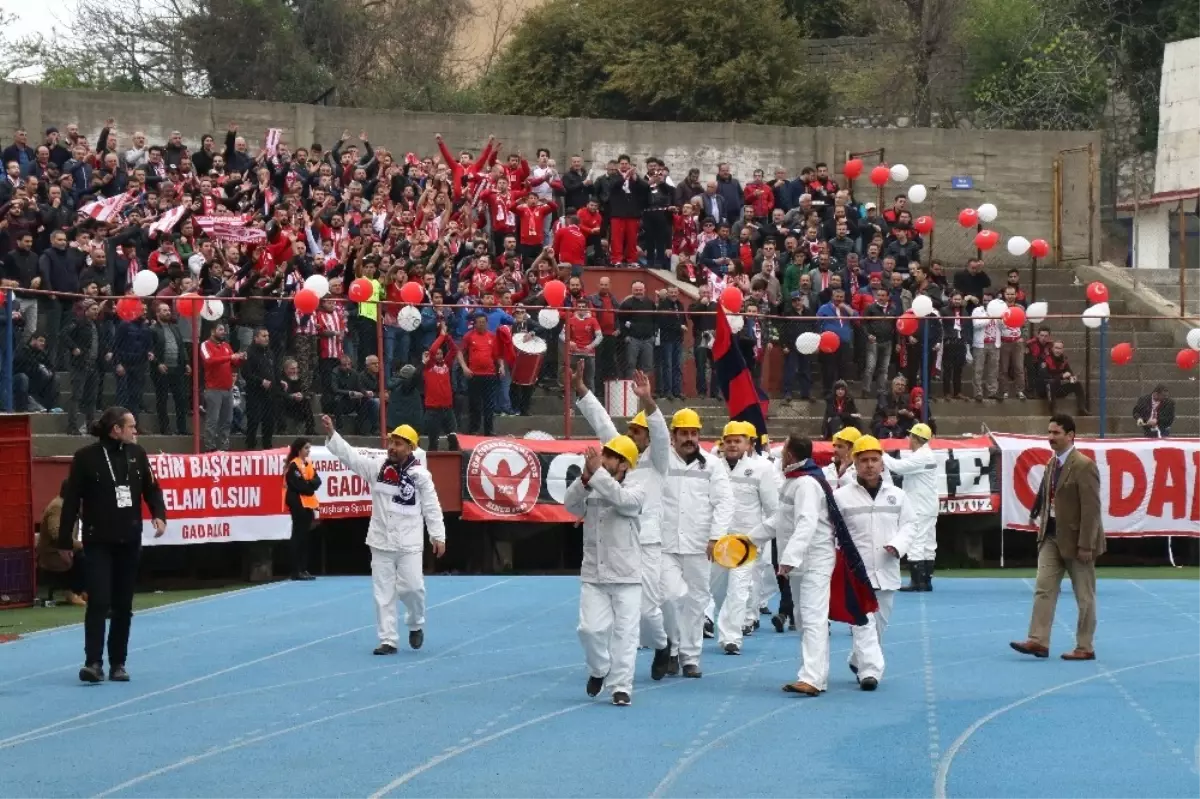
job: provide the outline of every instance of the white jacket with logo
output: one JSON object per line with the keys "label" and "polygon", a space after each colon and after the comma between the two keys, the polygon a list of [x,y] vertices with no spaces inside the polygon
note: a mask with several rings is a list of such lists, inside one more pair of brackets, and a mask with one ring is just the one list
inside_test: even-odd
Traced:
{"label": "white jacket with logo", "polygon": [[903,490],[912,506],[914,515],[918,518],[937,517],[939,505],[938,472],[939,457],[927,443],[903,458],[896,458],[884,453],[883,458],[886,469],[903,478]]}
{"label": "white jacket with logo", "polygon": [[[657,408],[654,413],[647,416],[650,442],[646,450],[640,454],[636,468],[625,477],[624,485],[641,485],[645,495],[641,520],[641,543],[649,545],[662,543],[661,524],[663,491],[670,466],[670,434],[661,410]],[[602,444],[621,434],[597,398],[590,392],[577,401],[578,408],[599,439]]]}
{"label": "white jacket with logo", "polygon": [[602,468],[593,475],[585,486],[582,479],[576,479],[567,490],[564,505],[569,512],[583,519],[583,554],[580,577],[583,582],[607,584],[641,584],[641,557],[639,521],[642,515],[645,492],[643,486],[628,483],[628,472],[625,481],[619,482]]}
{"label": "white jacket with logo", "polygon": [[428,527],[430,540],[445,542],[445,527],[444,518],[432,476],[428,470],[414,459],[406,468],[399,464],[389,463],[385,453],[368,454],[351,446],[337,432],[325,442],[329,452],[370,486],[372,509],[366,543],[371,548],[389,552],[418,553],[424,550],[424,528]]}
{"label": "white jacket with logo", "polygon": [[730,531],[733,514],[733,500],[728,470],[715,461],[714,456],[701,453],[689,463],[680,457],[672,447],[669,454],[670,468],[663,495],[662,535],[663,552],[674,554],[705,554],[709,541],[715,541]]}
{"label": "white jacket with logo", "polygon": [[760,547],[774,537],[777,545],[780,565],[788,565],[799,571],[832,570],[835,554],[833,526],[830,521],[825,494],[815,478],[794,474],[804,465],[797,462],[783,472],[776,512],[769,517],[764,517],[761,525],[750,536]]}
{"label": "white jacket with logo", "polygon": [[779,503],[780,475],[768,458],[751,453],[743,456],[731,467],[727,458],[719,455],[713,457],[728,472],[733,503],[733,509],[728,532],[748,535],[764,520],[774,516]]}
{"label": "white jacket with logo", "polygon": [[[872,585],[878,590],[896,590],[901,586],[900,560],[907,552],[914,532],[915,516],[904,491],[892,485],[882,484],[873,500],[868,491],[856,481],[834,491],[834,497],[868,573]],[[891,545],[899,555],[894,557],[884,549]]]}

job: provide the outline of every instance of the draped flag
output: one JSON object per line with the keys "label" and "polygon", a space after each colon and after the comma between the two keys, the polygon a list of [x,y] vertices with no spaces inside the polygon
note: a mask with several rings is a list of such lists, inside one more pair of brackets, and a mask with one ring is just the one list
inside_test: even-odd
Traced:
{"label": "draped flag", "polygon": [[767,430],[766,420],[769,408],[768,397],[755,381],[752,373],[734,339],[724,307],[718,306],[714,341],[712,351],[715,378],[725,399],[730,420],[751,422],[759,435],[755,445],[760,449],[766,440]]}

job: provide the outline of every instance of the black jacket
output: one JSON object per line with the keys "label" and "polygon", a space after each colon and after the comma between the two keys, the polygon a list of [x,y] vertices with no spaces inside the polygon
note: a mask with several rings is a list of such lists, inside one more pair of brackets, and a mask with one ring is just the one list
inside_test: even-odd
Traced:
{"label": "black jacket", "polygon": [[[636,297],[631,295],[624,300],[619,307],[618,318],[618,323],[623,333],[630,338],[641,339],[653,339],[656,329],[656,313],[647,313],[657,311],[655,302],[646,296]],[[630,311],[641,311],[638,313],[630,313]]]}
{"label": "black jacket", "polygon": [[312,480],[306,480],[294,460],[288,464],[285,474],[285,504],[288,510],[293,513],[302,513],[305,509],[300,498],[302,496],[313,496],[322,484],[322,478],[315,471]]}
{"label": "black jacket", "polygon": [[[151,469],[145,449],[135,444],[126,444],[106,438],[79,450],[74,455],[64,493],[58,543],[60,549],[71,549],[72,535],[77,519],[82,519],[82,539],[84,543],[140,543],[142,535],[142,501],[148,506],[153,518],[166,520],[167,516],[162,490]],[[134,500],[131,508],[117,508],[116,485],[127,485]]]}

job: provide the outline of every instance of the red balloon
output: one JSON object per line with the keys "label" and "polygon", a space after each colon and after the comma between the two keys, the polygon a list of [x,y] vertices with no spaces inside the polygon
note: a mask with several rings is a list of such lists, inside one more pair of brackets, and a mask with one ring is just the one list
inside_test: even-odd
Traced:
{"label": "red balloon", "polygon": [[350,285],[348,295],[350,300],[357,303],[365,302],[371,299],[374,293],[374,287],[369,279],[365,278],[356,278]]}
{"label": "red balloon", "polygon": [[1132,360],[1134,353],[1133,346],[1125,341],[1114,346],[1111,350],[1111,357],[1114,364],[1119,365],[1123,365],[1127,364]]}
{"label": "red balloon", "polygon": [[1049,244],[1043,239],[1036,239],[1030,242],[1030,252],[1033,258],[1045,258],[1049,253]]}
{"label": "red balloon", "polygon": [[1009,328],[1020,328],[1024,323],[1026,319],[1026,314],[1024,309],[1020,305],[1015,305],[1007,308],[1002,317],[1003,324]]}
{"label": "red balloon", "polygon": [[1086,292],[1089,301],[1093,304],[1107,302],[1109,297],[1109,293],[1106,285],[1099,281],[1095,281],[1088,285]]}
{"label": "red balloon", "polygon": [[410,281],[403,284],[400,289],[400,295],[402,300],[411,304],[419,304],[424,298],[424,291],[422,283],[415,281]]}
{"label": "red balloon", "polygon": [[115,309],[119,318],[127,322],[131,322],[143,316],[145,311],[144,303],[135,297],[123,297],[118,302]]}
{"label": "red balloon", "polygon": [[982,251],[987,251],[992,249],[999,241],[999,234],[993,230],[982,230],[977,233],[975,237],[975,244],[978,249]]}
{"label": "red balloon", "polygon": [[310,314],[316,311],[319,306],[320,299],[316,293],[309,289],[303,289],[296,293],[294,300],[296,312],[302,314]]}
{"label": "red balloon", "polygon": [[735,286],[728,286],[723,291],[721,297],[721,304],[728,313],[741,313],[744,297],[742,291]]}
{"label": "red balloon", "polygon": [[193,317],[198,316],[203,307],[204,301],[199,295],[192,293],[187,293],[179,297],[176,302],[177,311],[181,316],[188,317]]}
{"label": "red balloon", "polygon": [[890,170],[888,166],[882,164],[873,168],[870,174],[870,179],[873,184],[878,187],[882,187],[887,184],[890,178]]}
{"label": "red balloon", "polygon": [[561,306],[565,299],[567,292],[565,284],[561,281],[555,279],[547,282],[543,288],[543,295],[549,305],[556,307]]}
{"label": "red balloon", "polygon": [[918,329],[918,321],[915,315],[910,310],[897,318],[896,323],[897,332],[902,336],[914,336]]}
{"label": "red balloon", "polygon": [[978,212],[970,207],[962,210],[958,216],[959,225],[965,228],[969,228],[977,226],[979,222]]}
{"label": "red balloon", "polygon": [[849,180],[855,180],[863,173],[864,164],[861,158],[854,158],[847,161],[843,168],[843,175]]}
{"label": "red balloon", "polygon": [[920,234],[925,235],[929,234],[934,228],[934,219],[930,216],[921,216],[914,219],[913,226]]}
{"label": "red balloon", "polygon": [[820,334],[819,348],[821,352],[828,354],[836,352],[840,346],[840,339],[836,333],[832,331],[826,331]]}
{"label": "red balloon", "polygon": [[1189,371],[1195,368],[1200,361],[1200,352],[1190,349],[1182,349],[1178,354],[1176,360],[1177,366],[1184,371]]}

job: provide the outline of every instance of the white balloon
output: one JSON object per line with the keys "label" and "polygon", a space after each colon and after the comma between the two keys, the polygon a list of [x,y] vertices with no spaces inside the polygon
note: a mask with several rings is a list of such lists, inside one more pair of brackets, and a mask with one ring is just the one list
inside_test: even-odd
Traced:
{"label": "white balloon", "polygon": [[727,314],[727,318],[731,332],[731,333],[736,334],[741,331],[744,325],[744,320],[742,316],[737,314]]}
{"label": "white balloon", "polygon": [[818,334],[813,332],[804,332],[797,337],[796,344],[796,349],[800,354],[809,355],[816,353],[819,348],[820,338]]}
{"label": "white balloon", "polygon": [[909,201],[915,204],[923,203],[927,198],[927,189],[925,185],[921,184],[915,184],[908,189],[908,197]]}
{"label": "white balloon", "polygon": [[320,298],[324,297],[329,291],[329,284],[328,280],[325,276],[318,274],[313,274],[304,281],[304,287],[312,291]]}
{"label": "white balloon", "polygon": [[992,223],[998,216],[998,209],[993,203],[983,203],[977,210],[978,216],[980,221],[986,223]]}
{"label": "white balloon", "polygon": [[934,308],[932,300],[928,295],[920,294],[912,300],[911,309],[916,316],[923,317],[933,314]]}
{"label": "white balloon", "polygon": [[1109,318],[1110,314],[1110,307],[1108,302],[1102,302],[1091,306],[1091,310],[1093,310],[1096,316],[1103,319]]}
{"label": "white balloon", "polygon": [[414,331],[420,327],[421,321],[421,312],[416,307],[410,306],[404,306],[397,315],[397,323],[400,328],[408,332]]}
{"label": "white balloon", "polygon": [[1098,303],[1086,309],[1081,316],[1083,324],[1090,329],[1096,329],[1100,327],[1103,321],[1109,317],[1109,307],[1107,303]]}
{"label": "white balloon", "polygon": [[1188,332],[1186,340],[1188,345],[1191,349],[1200,351],[1200,328],[1194,328]]}
{"label": "white balloon", "polygon": [[530,440],[555,440],[555,436],[552,435],[543,431],[534,430],[527,432],[524,436],[524,438]]}
{"label": "white balloon", "polygon": [[1039,324],[1044,321],[1048,313],[1048,304],[1045,302],[1036,302],[1029,305],[1026,310],[1026,320],[1033,324]]}
{"label": "white balloon", "polygon": [[1010,254],[1014,256],[1020,256],[1024,255],[1029,251],[1031,244],[1029,240],[1021,236],[1012,236],[1007,243],[1007,248]]}
{"label": "white balloon", "polygon": [[987,304],[986,309],[988,316],[994,319],[1002,317],[1008,306],[1004,299],[996,298]]}
{"label": "white balloon", "polygon": [[548,329],[552,329],[558,325],[560,321],[560,316],[557,310],[549,308],[544,308],[538,312],[538,324],[543,328]]}
{"label": "white balloon", "polygon": [[200,314],[202,318],[210,322],[214,322],[222,318],[224,311],[223,301],[216,299],[207,299],[201,309]]}
{"label": "white balloon", "polygon": [[896,164],[890,168],[890,177],[893,182],[902,183],[908,180],[909,176],[909,170],[904,164]]}
{"label": "white balloon", "polygon": [[133,282],[133,289],[136,296],[144,298],[152,296],[158,289],[159,285],[159,280],[157,274],[147,268],[137,273]]}

